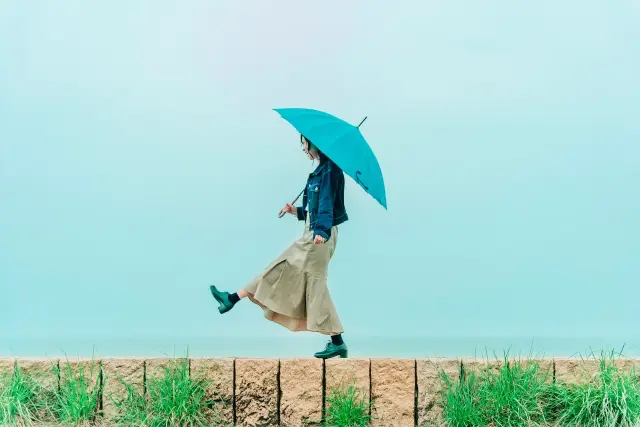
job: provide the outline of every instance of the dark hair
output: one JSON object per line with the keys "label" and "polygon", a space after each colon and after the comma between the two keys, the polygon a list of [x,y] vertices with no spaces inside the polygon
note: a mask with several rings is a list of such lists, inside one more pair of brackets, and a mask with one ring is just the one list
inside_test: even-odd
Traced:
{"label": "dark hair", "polygon": [[329,158],[310,140],[305,136],[301,134],[300,137],[300,141],[301,145],[303,145],[305,141],[309,144],[309,149],[314,148],[316,149],[318,153],[320,158],[320,162],[323,163],[329,160]]}

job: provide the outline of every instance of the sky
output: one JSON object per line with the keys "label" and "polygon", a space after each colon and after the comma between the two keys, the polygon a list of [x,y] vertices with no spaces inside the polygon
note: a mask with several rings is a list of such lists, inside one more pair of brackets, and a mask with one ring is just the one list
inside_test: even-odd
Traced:
{"label": "sky", "polygon": [[302,106],[326,111],[355,124],[368,115],[362,131],[378,157],[385,178],[389,210],[385,211],[349,179],[345,201],[350,220],[340,227],[340,240],[330,268],[329,287],[347,333],[351,337],[599,336],[637,339],[640,266],[640,78],[640,1],[511,1],[415,0],[396,5],[382,1],[246,1],[31,2],[8,0],[0,3],[0,340],[79,339],[190,337],[283,337],[290,332],[263,319],[260,309],[246,302],[221,318],[208,291],[209,284],[233,291],[245,285],[303,232],[293,217],[277,219],[278,210],[299,192],[312,166],[300,150],[297,133],[271,109]]}

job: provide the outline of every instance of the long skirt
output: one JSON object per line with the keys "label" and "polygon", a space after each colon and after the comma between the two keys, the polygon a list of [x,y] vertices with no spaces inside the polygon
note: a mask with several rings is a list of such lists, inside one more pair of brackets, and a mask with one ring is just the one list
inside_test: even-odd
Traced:
{"label": "long skirt", "polygon": [[338,236],[337,226],[332,228],[331,238],[323,244],[317,245],[313,243],[313,233],[306,221],[304,234],[290,246],[261,273],[245,287],[251,301],[263,309],[265,318],[282,325],[292,331],[311,331],[329,335],[338,334],[344,331],[327,287],[328,267],[335,250]]}

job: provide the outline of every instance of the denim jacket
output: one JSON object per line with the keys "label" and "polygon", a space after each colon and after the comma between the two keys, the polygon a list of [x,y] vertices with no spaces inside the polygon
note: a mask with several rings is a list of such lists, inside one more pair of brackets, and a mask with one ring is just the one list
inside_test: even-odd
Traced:
{"label": "denim jacket", "polygon": [[[310,228],[313,232],[314,239],[318,234],[326,240],[330,240],[332,227],[349,220],[344,205],[344,192],[345,180],[343,171],[332,161],[328,160],[319,165],[314,172],[310,174],[303,195],[303,205],[297,208],[297,216],[299,220],[305,221],[309,213]],[[304,209],[308,206],[308,212]]]}

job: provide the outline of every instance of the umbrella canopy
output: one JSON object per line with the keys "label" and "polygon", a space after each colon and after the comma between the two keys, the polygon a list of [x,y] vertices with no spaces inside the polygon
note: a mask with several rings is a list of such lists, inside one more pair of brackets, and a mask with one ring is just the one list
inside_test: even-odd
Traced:
{"label": "umbrella canopy", "polygon": [[301,134],[309,140],[358,184],[363,190],[369,194],[385,208],[387,208],[386,193],[382,173],[377,158],[361,133],[359,127],[350,124],[330,114],[312,109],[296,108],[274,109],[282,118],[288,122]]}

